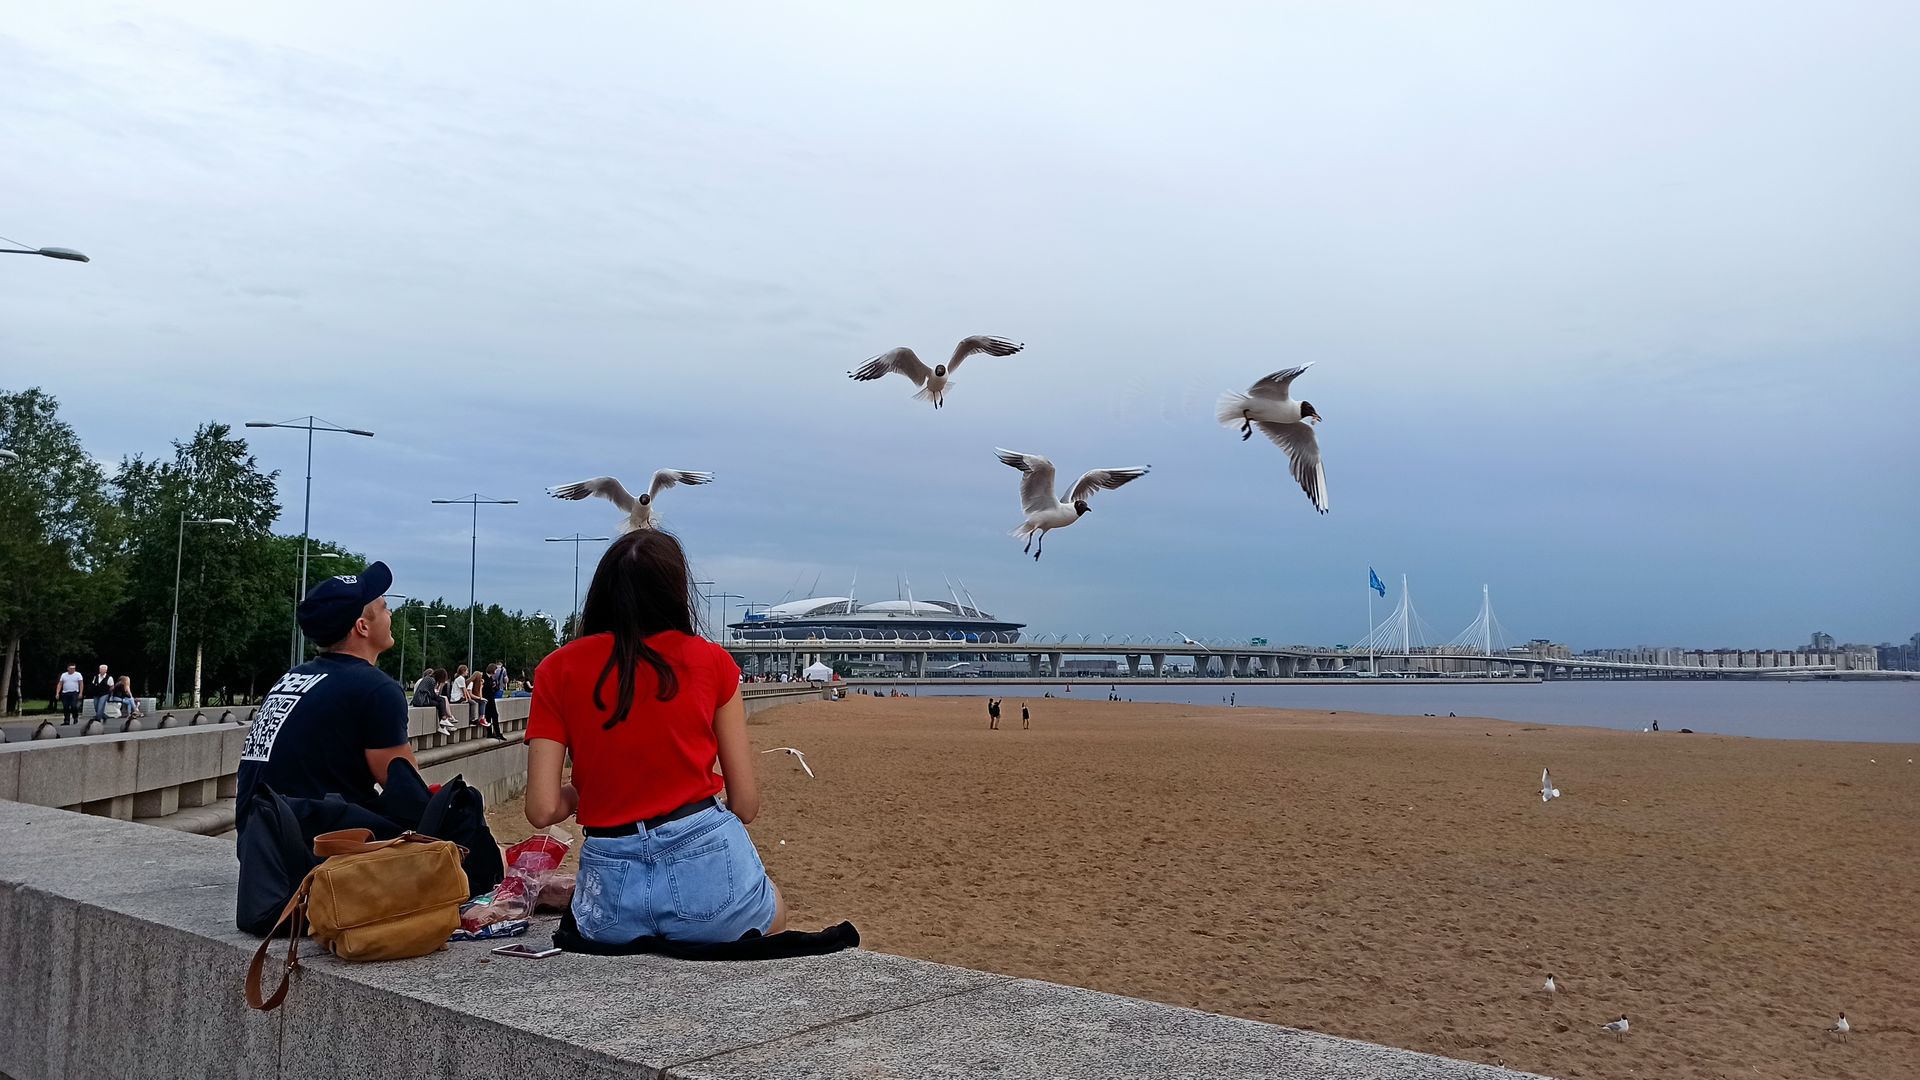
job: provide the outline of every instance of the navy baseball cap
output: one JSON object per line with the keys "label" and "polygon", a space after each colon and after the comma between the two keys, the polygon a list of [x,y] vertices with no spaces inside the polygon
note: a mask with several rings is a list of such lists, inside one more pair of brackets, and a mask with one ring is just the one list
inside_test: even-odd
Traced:
{"label": "navy baseball cap", "polygon": [[298,607],[297,620],[302,631],[309,639],[323,646],[333,645],[347,636],[367,605],[388,591],[392,583],[392,573],[385,563],[376,561],[357,574],[331,577],[316,584],[307,593]]}

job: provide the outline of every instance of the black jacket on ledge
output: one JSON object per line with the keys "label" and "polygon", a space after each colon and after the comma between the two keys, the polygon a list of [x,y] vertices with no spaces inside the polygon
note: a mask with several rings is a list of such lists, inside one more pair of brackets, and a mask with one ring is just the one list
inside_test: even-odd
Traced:
{"label": "black jacket on ledge", "polygon": [[244,932],[266,937],[308,873],[322,861],[313,855],[314,839],[321,834],[342,829],[367,828],[378,841],[410,831],[457,843],[468,850],[463,862],[471,896],[488,892],[504,878],[504,867],[500,849],[487,824],[481,795],[457,776],[433,793],[410,763],[401,758],[392,762],[375,811],[333,795],[320,799],[283,797],[262,784],[249,807],[236,809],[240,830],[236,845],[240,866],[235,925]]}
{"label": "black jacket on ledge", "polygon": [[648,936],[617,944],[590,941],[579,934],[572,912],[567,910],[553,936],[553,944],[565,951],[596,955],[656,954],[684,960],[703,961],[765,960],[826,954],[859,946],[859,937],[856,927],[846,921],[817,932],[788,931],[768,936],[752,930],[736,941],[717,943],[693,943]]}

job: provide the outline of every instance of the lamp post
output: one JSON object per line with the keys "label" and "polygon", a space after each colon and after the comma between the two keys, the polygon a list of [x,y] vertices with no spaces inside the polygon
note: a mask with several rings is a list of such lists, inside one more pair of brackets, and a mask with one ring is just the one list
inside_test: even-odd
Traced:
{"label": "lamp post", "polygon": [[338,559],[343,557],[334,552],[314,552],[309,555],[303,551],[299,559],[301,570],[299,577],[301,591],[295,594],[293,601],[295,615],[290,640],[291,660],[290,667],[299,664],[303,643],[303,635],[298,626],[297,609],[303,598],[308,564],[312,559]]}
{"label": "lamp post", "polygon": [[728,599],[746,599],[744,595],[722,592],[711,596],[716,596],[722,600],[722,606],[720,628],[724,637],[731,639],[731,634],[727,625]]}
{"label": "lamp post", "polygon": [[430,501],[436,505],[467,504],[472,505],[472,521],[470,569],[469,633],[468,638],[467,663],[469,670],[473,670],[475,646],[475,602],[477,582],[477,513],[479,505],[517,505],[518,499],[494,499],[475,493],[463,499],[435,499]]}
{"label": "lamp post", "polygon": [[708,618],[707,622],[710,630],[712,625],[712,608],[711,601],[712,597],[699,587],[712,585],[716,583],[712,581],[701,581],[697,580],[690,583],[700,591],[701,598],[708,608]]}
{"label": "lamp post", "polygon": [[19,455],[15,452],[10,450],[0,449],[0,464],[18,463],[19,459]]}
{"label": "lamp post", "polygon": [[431,628],[445,628],[447,624],[444,616],[428,615],[425,610],[423,605],[423,614],[421,663],[424,665],[428,663],[428,633]]}
{"label": "lamp post", "polygon": [[[372,438],[374,433],[366,430],[340,427],[310,415],[285,422],[248,421],[243,425],[248,428],[283,428],[307,431],[307,458],[303,518],[301,574],[296,595],[296,609],[299,598],[303,598],[307,588],[307,551],[309,546],[311,497],[313,436],[316,431],[333,432]],[[298,665],[302,636],[299,630],[296,610],[289,667]]]}
{"label": "lamp post", "polygon": [[175,671],[177,656],[178,625],[182,562],[184,545],[184,528],[186,524],[207,525],[235,525],[235,520],[228,518],[188,519],[183,510],[179,516],[179,521],[176,554],[176,572],[170,634],[169,655],[166,688],[167,707],[171,708],[177,703],[175,699]]}
{"label": "lamp post", "polygon": [[405,642],[404,638],[406,627],[404,620],[404,610],[408,602],[407,594],[385,593],[385,597],[398,599],[400,603],[398,607],[392,608],[393,614],[401,618],[400,630],[394,636],[400,647],[400,651],[397,664],[398,680],[404,688],[406,684],[404,657]]}
{"label": "lamp post", "polygon": [[[557,543],[569,543],[573,545],[574,555],[574,598],[572,612],[572,625],[574,629],[574,636],[578,637],[578,627],[580,615],[579,584],[579,559],[580,543],[608,541],[610,537],[603,536],[589,537],[577,533],[569,537],[547,537],[544,542]],[[556,628],[556,640],[559,636],[559,632]]]}

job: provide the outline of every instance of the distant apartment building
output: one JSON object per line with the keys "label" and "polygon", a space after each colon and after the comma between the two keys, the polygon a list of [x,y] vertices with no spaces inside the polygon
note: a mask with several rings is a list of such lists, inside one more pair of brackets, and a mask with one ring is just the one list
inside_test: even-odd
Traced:
{"label": "distant apartment building", "polygon": [[1914,634],[1907,644],[1884,643],[1875,647],[1879,667],[1885,670],[1920,671],[1920,634]]}
{"label": "distant apartment building", "polygon": [[1835,650],[1836,645],[1834,637],[1830,634],[1820,631],[1815,631],[1811,636],[1810,652],[1831,652]]}
{"label": "distant apartment building", "polygon": [[1531,639],[1525,649],[1525,653],[1529,656],[1536,659],[1569,659],[1573,656],[1570,647],[1547,639]]}
{"label": "distant apartment building", "polygon": [[[1881,667],[1880,651],[1872,646],[1846,644],[1819,649],[1802,646],[1796,650],[1740,649],[1689,650],[1676,647],[1651,646],[1587,650],[1580,657],[1613,663],[1722,669],[1754,669],[1828,667],[1841,671],[1877,669]],[[1831,640],[1831,635],[1819,634],[1814,637]]]}

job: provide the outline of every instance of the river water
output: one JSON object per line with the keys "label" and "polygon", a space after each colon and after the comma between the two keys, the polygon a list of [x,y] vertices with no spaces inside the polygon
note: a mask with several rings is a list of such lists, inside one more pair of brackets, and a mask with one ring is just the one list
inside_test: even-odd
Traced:
{"label": "river water", "polygon": [[[1472,685],[1423,685],[1415,681],[1382,681],[1382,685],[1121,685],[1114,692],[1141,702],[1223,705],[1229,692],[1237,705],[1419,716],[1424,714],[1490,717],[1511,721],[1640,730],[1657,720],[1662,731],[1691,730],[1748,737],[1873,742],[1920,742],[1920,681],[1858,682],[1802,681],[1749,682],[1743,681],[1576,680],[1539,683]],[[995,695],[1014,700],[1039,698],[1047,691],[1076,700],[1104,701],[1110,684],[1083,681],[1057,686],[951,686],[918,688],[916,694]]]}

